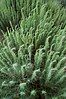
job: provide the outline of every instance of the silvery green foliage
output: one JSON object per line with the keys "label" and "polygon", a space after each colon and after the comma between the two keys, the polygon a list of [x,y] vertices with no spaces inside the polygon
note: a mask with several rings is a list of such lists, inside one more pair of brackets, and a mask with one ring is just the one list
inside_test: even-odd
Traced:
{"label": "silvery green foliage", "polygon": [[[1,45],[0,50],[0,99],[42,99],[65,99],[66,97],[66,25],[65,17],[66,19],[65,10],[63,7],[61,10],[60,6],[57,6],[57,4],[52,2],[54,5],[55,6],[50,6],[53,5],[49,2],[44,4],[39,8],[39,2],[41,1],[42,3],[42,0],[38,1],[39,0],[37,0],[36,7],[32,9],[28,17],[26,19],[25,17],[25,13],[22,12],[22,19],[20,23],[20,28],[17,30],[12,28],[12,31],[8,31],[4,36],[5,39]],[[35,0],[33,0],[34,3]],[[63,25],[62,23],[63,21]],[[33,58],[33,62],[32,60]]]}
{"label": "silvery green foliage", "polygon": [[[19,3],[20,1],[20,0],[19,1],[19,2],[17,2],[18,0],[1,0],[0,5],[0,33],[1,35],[1,31],[2,29],[5,33],[7,31],[7,27],[10,28],[11,28],[11,26],[10,22],[11,22],[13,27],[15,27],[15,24],[16,26],[19,22],[21,16],[20,11],[22,9],[18,7],[20,6],[21,7],[21,4]],[[17,10],[16,8],[17,5]],[[16,6],[15,7],[15,5],[16,5]]]}
{"label": "silvery green foliage", "polygon": [[[58,0],[55,0],[55,1],[55,2],[54,1],[54,0],[32,0],[33,1],[29,0],[7,0],[9,1],[5,0],[1,0],[0,5],[0,33],[1,31],[1,30],[6,31],[7,31],[7,28],[12,28],[13,25],[13,27],[14,29],[16,25],[18,28],[20,20],[24,18],[23,16],[23,12],[26,19],[29,15],[30,15],[33,10],[34,8],[35,10],[37,3],[39,8],[39,9],[38,9],[40,13],[40,9],[42,5],[47,2],[49,3],[50,1],[50,5],[51,7],[51,3],[54,8],[55,7],[57,6],[58,8],[58,3],[55,3],[57,1]],[[55,10],[56,8],[53,9]],[[53,2],[52,4],[53,1],[54,2],[54,4]],[[12,26],[11,25],[12,23]]]}
{"label": "silvery green foliage", "polygon": [[59,0],[59,1],[62,5],[62,6],[66,7],[66,0]]}
{"label": "silvery green foliage", "polygon": [[[14,29],[16,25],[18,28],[19,24],[20,21],[22,17],[23,19],[22,11],[24,13],[25,17],[29,16],[29,14],[31,11],[31,10],[35,8],[37,3],[39,2],[40,7],[45,1],[46,0],[40,0],[42,1],[36,0],[31,0],[33,1],[29,0],[1,0],[0,5],[0,33],[2,29],[5,33],[6,32],[8,27],[9,29],[12,28],[11,25],[12,23],[12,25]],[[11,24],[9,23],[11,22]]]}

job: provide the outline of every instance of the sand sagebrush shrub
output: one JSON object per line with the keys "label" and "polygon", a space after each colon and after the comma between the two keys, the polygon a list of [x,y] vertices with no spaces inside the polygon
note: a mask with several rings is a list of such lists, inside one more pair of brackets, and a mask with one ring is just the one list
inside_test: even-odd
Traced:
{"label": "sand sagebrush shrub", "polygon": [[[48,0],[7,0],[9,1],[5,0],[1,0],[0,5],[0,33],[2,29],[4,31],[6,32],[7,30],[7,28],[12,28],[11,25],[11,23],[14,28],[15,28],[16,25],[18,28],[21,18],[22,20],[25,16],[25,18],[29,17],[30,14],[31,16],[31,14],[36,7],[38,6],[38,9],[37,9],[40,13],[41,6],[46,3],[48,2],[48,4],[47,8],[50,9],[51,8],[51,4],[52,6],[53,13],[57,11],[57,10],[58,8],[59,10],[58,11],[60,10],[59,6],[58,7],[58,2],[57,4],[55,0],[55,3],[54,0],[46,1]],[[59,16],[59,12],[58,12],[57,12],[58,14]],[[63,10],[62,13],[64,12]]]}
{"label": "sand sagebrush shrub", "polygon": [[[20,12],[21,8],[18,8],[22,6],[20,5],[19,4],[20,0],[19,0],[15,1],[17,0],[3,0],[1,1],[2,3],[0,5],[0,32],[2,29],[5,33],[7,31],[7,27],[10,28],[11,28],[11,26],[10,22],[11,22],[13,27],[15,27],[15,24],[16,26],[19,22],[21,16]],[[17,5],[17,1],[18,1],[18,4],[19,5]],[[16,11],[16,7],[17,6],[17,9]],[[15,6],[15,5],[16,5],[16,6]]]}
{"label": "sand sagebrush shrub", "polygon": [[0,4],[0,32],[2,30],[6,32],[7,31],[7,27],[10,28],[11,28],[11,26],[10,22],[11,22],[13,27],[14,27],[19,24],[19,22],[22,16],[21,13],[21,9],[27,4],[24,4],[24,1],[26,0],[22,1],[24,0],[2,0]]}
{"label": "sand sagebrush shrub", "polygon": [[39,5],[39,9],[42,4],[43,4],[45,0],[40,0],[42,1],[38,0],[1,0],[0,5],[0,33],[1,31],[1,30],[6,31],[7,31],[7,27],[10,28],[11,28],[11,26],[10,22],[11,22],[13,27],[18,26],[19,26],[19,22],[22,17],[23,19],[22,12],[23,12],[26,18],[34,7],[35,8],[37,3],[39,3],[40,6]]}
{"label": "sand sagebrush shrub", "polygon": [[[20,27],[17,31],[16,29],[11,31],[7,30],[9,31],[5,34],[4,35],[4,40],[0,48],[0,98],[2,99],[6,98],[4,99],[65,99],[66,97],[66,25],[65,27],[66,23],[65,18],[66,17],[65,13],[65,9],[58,6],[57,7],[51,6],[50,7],[51,2],[44,4],[40,7],[40,10],[38,9],[39,7],[37,2],[36,7],[31,10],[30,14],[26,19],[24,13],[22,13],[23,17],[20,23]],[[56,5],[55,3],[52,4]],[[63,21],[63,25],[62,23]]]}
{"label": "sand sagebrush shrub", "polygon": [[3,47],[0,53],[0,98],[8,98],[15,99],[13,98],[20,99],[38,99],[42,98],[49,99],[53,99],[58,98],[56,99],[61,99],[66,97],[65,94],[66,90],[65,86],[66,82],[66,53],[65,55],[66,49],[66,42],[65,38],[66,38],[65,34],[66,28],[65,28],[62,30],[57,31],[60,32],[53,37],[50,44],[50,36],[47,37],[45,41],[45,44],[38,49],[36,51],[34,57],[34,61],[32,64],[31,60],[32,50],[33,44],[27,46],[27,42],[26,42],[20,46],[16,54],[15,50],[16,51],[14,47],[12,49],[9,42],[5,47]]}

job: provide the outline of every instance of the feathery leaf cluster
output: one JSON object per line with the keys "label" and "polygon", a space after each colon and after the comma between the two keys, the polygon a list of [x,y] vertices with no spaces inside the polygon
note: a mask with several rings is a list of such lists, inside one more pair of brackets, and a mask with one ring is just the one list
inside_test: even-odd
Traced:
{"label": "feathery leaf cluster", "polygon": [[[8,32],[4,34],[4,40],[0,47],[0,99],[43,99],[65,99],[66,97],[66,20],[65,22],[66,16],[66,10],[56,3],[56,1],[50,2],[52,1],[46,2],[43,1],[45,0],[32,0],[32,2],[29,10],[29,1],[31,0],[27,0],[28,2],[28,9],[24,8],[21,13],[22,13],[22,18],[20,22],[20,26],[19,29],[13,29],[13,27],[12,26],[12,31],[8,30]],[[26,11],[28,15],[26,17]]]}

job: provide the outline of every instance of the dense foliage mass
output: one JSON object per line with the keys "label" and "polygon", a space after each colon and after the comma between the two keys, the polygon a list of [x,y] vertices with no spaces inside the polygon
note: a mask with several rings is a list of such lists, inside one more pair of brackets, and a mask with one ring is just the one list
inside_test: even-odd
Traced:
{"label": "dense foliage mass", "polygon": [[[3,28],[4,29],[5,28],[6,25],[7,31],[7,32],[3,34],[4,38],[4,39],[0,44],[0,99],[66,99],[66,9],[61,6],[57,1],[53,0],[20,0],[22,1],[22,5],[18,7],[19,6],[17,6],[13,8],[12,13],[16,14],[13,12],[14,8],[17,8],[19,11],[19,7],[21,7],[20,9],[21,17],[20,19],[18,28],[13,26],[17,20],[16,18],[15,21],[9,19],[7,18],[12,16],[10,14],[8,17],[6,16],[7,20],[6,19],[3,20],[1,21],[0,22],[1,23],[4,21],[5,26],[2,23]],[[6,21],[7,22],[8,19],[9,22],[10,21],[11,28],[9,30],[9,28],[5,22]],[[17,2],[16,1],[17,5],[19,3],[18,0],[16,0]],[[7,12],[11,13],[8,9]],[[17,14],[18,16],[19,18],[19,14]],[[12,23],[13,21],[14,23],[14,24]],[[1,26],[0,29],[2,29]]]}

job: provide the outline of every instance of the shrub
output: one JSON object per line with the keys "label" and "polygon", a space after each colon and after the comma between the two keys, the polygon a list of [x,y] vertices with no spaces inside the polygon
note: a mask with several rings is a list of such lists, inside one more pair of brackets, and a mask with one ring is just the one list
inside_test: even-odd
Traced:
{"label": "shrub", "polygon": [[[56,6],[52,6],[51,2],[49,2],[44,4],[39,8],[38,3],[39,5],[39,1],[36,5],[36,6],[35,10],[34,7],[27,18],[25,17],[25,13],[22,13],[23,17],[20,23],[20,28],[17,30],[12,29],[12,31],[8,31],[5,35],[4,33],[4,40],[2,44],[1,42],[0,53],[0,98],[2,99],[6,98],[4,99],[65,99],[66,97],[66,74],[66,28],[65,17],[66,17],[65,13],[65,9],[57,5],[56,2],[53,1],[52,3]],[[63,21],[63,25],[62,23]]]}
{"label": "shrub", "polygon": [[[17,25],[20,19],[21,15],[20,15],[20,9],[19,8],[20,5],[18,6],[17,7],[19,10],[16,11],[16,8],[14,7],[13,0],[8,0],[7,2],[6,0],[2,0],[2,3],[0,8],[0,31],[3,30],[5,32],[7,31],[7,26],[8,28],[11,28],[11,25],[10,22],[11,22],[13,27],[15,27],[15,25]],[[18,4],[19,4],[19,1]],[[16,2],[16,1],[15,1]],[[16,3],[15,3],[16,4]]]}
{"label": "shrub", "polygon": [[[5,0],[1,0],[0,5],[0,33],[2,29],[5,33],[7,30],[7,28],[12,28],[11,25],[11,23],[14,29],[16,25],[18,27],[19,26],[19,22],[20,20],[23,16],[22,15],[22,11],[24,13],[25,17],[27,17],[32,9],[35,8],[36,4],[36,2],[39,2],[39,0],[35,1],[37,0],[31,0],[33,1],[29,0],[7,0],[9,1]],[[40,1],[40,7],[41,5],[41,4],[44,2],[42,1],[44,0]]]}

